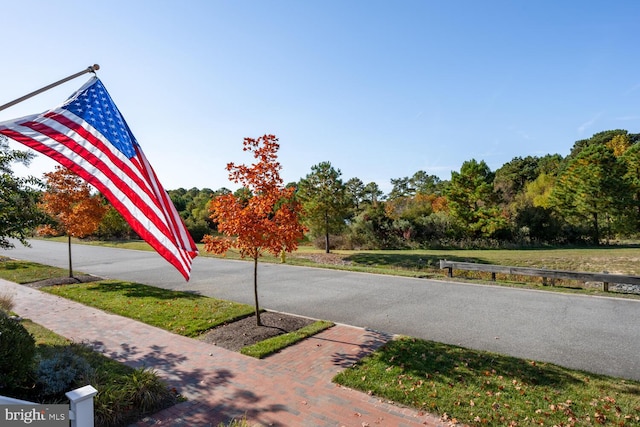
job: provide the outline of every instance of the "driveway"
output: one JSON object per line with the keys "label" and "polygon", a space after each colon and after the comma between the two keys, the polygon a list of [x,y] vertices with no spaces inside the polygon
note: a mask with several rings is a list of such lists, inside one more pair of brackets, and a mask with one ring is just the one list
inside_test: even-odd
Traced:
{"label": "driveway", "polygon": [[[593,372],[640,380],[640,301],[617,298],[569,295],[542,291],[523,290],[494,286],[457,283],[440,280],[415,279],[274,264],[260,264],[258,274],[259,299],[263,308],[303,315],[395,334],[402,334],[435,341],[552,363]],[[74,270],[104,277],[138,282],[169,289],[192,291],[218,298],[253,304],[253,264],[249,262],[198,257],[194,261],[191,281],[187,281],[156,253],[81,245],[72,245]],[[4,251],[6,256],[67,268],[68,263],[66,243],[33,240],[31,249],[18,244],[15,249]]]}

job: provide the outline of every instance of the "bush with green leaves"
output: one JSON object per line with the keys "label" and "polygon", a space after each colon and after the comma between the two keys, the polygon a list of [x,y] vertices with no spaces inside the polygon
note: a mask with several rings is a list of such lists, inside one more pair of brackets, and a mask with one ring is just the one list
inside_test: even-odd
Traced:
{"label": "bush with green leaves", "polygon": [[69,391],[80,378],[90,376],[91,367],[87,361],[81,356],[75,353],[69,346],[61,351],[57,352],[49,358],[40,360],[36,373],[37,381],[42,387],[42,391],[44,395],[53,395]]}
{"label": "bush with green leaves", "polygon": [[33,372],[34,359],[36,350],[34,338],[18,321],[7,316],[4,312],[0,311],[0,389],[10,387],[16,387],[25,383],[30,377]]}
{"label": "bush with green leaves", "polygon": [[147,414],[153,413],[161,409],[168,407],[177,402],[177,396],[153,370],[145,368],[140,368],[135,370],[124,379],[102,385],[98,383],[96,387],[99,391],[94,402],[95,416],[95,423],[97,427],[116,426],[125,425]]}
{"label": "bush with green leaves", "polygon": [[132,407],[126,396],[126,391],[116,384],[105,384],[99,387],[97,396],[94,401],[94,422],[96,427],[103,427],[122,426],[126,425],[129,419],[133,420],[133,416],[131,415]]}
{"label": "bush with green leaves", "polygon": [[153,412],[164,405],[165,401],[175,399],[175,396],[167,386],[165,382],[157,375],[156,371],[145,368],[141,368],[135,370],[128,378],[125,388],[129,393],[132,404],[143,413]]}

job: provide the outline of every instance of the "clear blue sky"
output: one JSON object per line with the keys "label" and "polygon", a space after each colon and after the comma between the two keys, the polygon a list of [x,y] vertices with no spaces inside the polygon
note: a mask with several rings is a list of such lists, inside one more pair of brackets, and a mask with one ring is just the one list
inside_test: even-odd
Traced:
{"label": "clear blue sky", "polygon": [[[446,179],[468,159],[484,160],[493,171],[517,156],[568,154],[574,142],[613,128],[640,133],[640,1],[491,1],[257,0],[145,1],[139,0],[79,1],[20,0],[3,4],[3,61],[0,83],[0,105],[97,62],[102,67],[98,74],[122,112],[166,188],[238,188],[227,180],[226,162],[247,163],[253,159],[241,150],[243,137],[273,133],[279,137],[283,180],[296,181],[310,172],[311,166],[327,160],[341,170],[344,181],[353,177],[376,182],[387,193],[391,180],[422,170]],[[0,113],[0,121],[54,108],[89,78],[85,76]],[[40,176],[55,165],[41,155],[25,173]]]}

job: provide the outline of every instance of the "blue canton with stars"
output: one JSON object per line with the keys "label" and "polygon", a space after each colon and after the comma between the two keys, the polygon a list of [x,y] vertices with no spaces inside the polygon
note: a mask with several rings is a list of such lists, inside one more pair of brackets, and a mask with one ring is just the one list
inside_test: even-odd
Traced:
{"label": "blue canton with stars", "polygon": [[95,82],[82,91],[78,93],[63,106],[63,108],[82,118],[100,132],[120,151],[129,158],[136,156],[134,146],[137,142],[131,133],[126,123],[100,80],[96,78]]}

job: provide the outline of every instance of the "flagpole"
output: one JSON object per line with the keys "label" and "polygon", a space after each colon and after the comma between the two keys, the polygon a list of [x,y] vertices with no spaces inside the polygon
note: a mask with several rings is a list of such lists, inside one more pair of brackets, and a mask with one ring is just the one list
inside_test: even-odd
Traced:
{"label": "flagpole", "polygon": [[90,66],[84,70],[69,76],[46,86],[39,89],[5,104],[0,106],[0,111],[1,111],[12,106],[41,93],[66,82],[87,73],[94,73],[100,68],[98,64],[93,64],[95,65]]}

